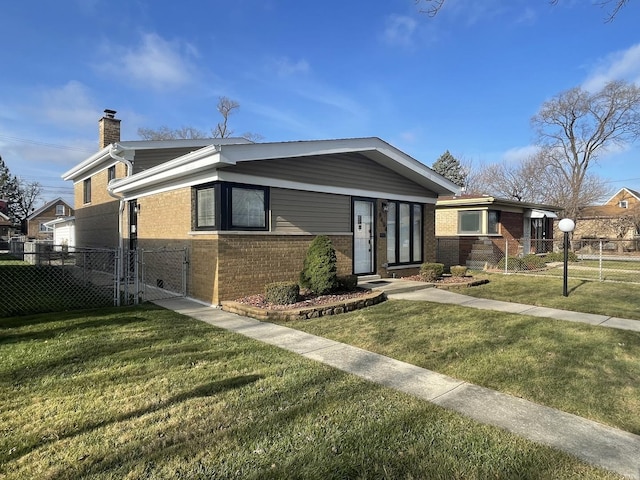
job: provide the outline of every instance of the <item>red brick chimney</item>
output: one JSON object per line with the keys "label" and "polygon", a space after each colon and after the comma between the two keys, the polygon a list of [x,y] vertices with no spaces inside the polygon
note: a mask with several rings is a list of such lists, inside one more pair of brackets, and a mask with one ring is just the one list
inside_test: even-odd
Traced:
{"label": "red brick chimney", "polygon": [[104,116],[99,121],[99,149],[102,149],[110,144],[115,143],[120,141],[120,124],[121,120],[115,118],[116,111],[107,109],[104,110]]}

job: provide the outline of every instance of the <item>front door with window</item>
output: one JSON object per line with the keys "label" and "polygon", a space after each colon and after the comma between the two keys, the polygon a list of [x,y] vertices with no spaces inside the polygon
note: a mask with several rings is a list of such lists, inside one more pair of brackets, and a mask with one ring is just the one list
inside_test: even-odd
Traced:
{"label": "front door with window", "polygon": [[359,275],[366,274],[370,274],[374,272],[375,234],[374,227],[374,205],[373,201],[365,200],[354,200],[353,204],[354,260],[354,274]]}

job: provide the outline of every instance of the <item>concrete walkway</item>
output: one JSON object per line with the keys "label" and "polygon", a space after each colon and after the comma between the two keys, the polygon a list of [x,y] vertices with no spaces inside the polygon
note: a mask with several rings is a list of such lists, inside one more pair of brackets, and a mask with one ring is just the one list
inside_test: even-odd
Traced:
{"label": "concrete walkway", "polygon": [[[462,381],[372,352],[282,326],[260,321],[230,313],[184,298],[174,298],[154,302],[159,305],[210,324],[290,351],[358,376],[366,380],[410,394],[484,423],[500,427],[527,439],[559,449],[588,462],[636,480],[640,480],[640,436],[525,400]],[[389,298],[406,298],[453,303],[487,309],[491,303],[484,303],[466,296],[431,288],[409,291],[388,291]],[[540,317],[545,312],[556,314],[552,309],[539,310],[532,306],[518,305],[522,310],[513,313],[537,312]],[[503,311],[511,311],[503,301],[494,305]],[[579,314],[573,314],[569,321],[579,321]],[[587,323],[594,323],[596,319],[590,319]]]}
{"label": "concrete walkway", "polygon": [[394,279],[386,279],[367,282],[358,285],[364,288],[384,291],[389,299],[399,299],[429,301],[439,303],[444,303],[485,310],[493,310],[517,314],[521,314],[589,324],[594,325],[627,330],[640,331],[640,320],[627,319],[595,314],[582,313],[565,310],[494,300],[477,298],[433,287],[423,282],[418,282]]}

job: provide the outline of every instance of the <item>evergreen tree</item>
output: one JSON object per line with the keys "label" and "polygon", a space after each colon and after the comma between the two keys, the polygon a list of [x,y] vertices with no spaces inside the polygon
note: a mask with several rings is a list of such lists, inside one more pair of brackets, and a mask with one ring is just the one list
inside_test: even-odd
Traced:
{"label": "evergreen tree", "polygon": [[467,176],[460,162],[447,150],[433,163],[432,168],[435,172],[443,176],[455,184],[462,187],[466,185]]}
{"label": "evergreen tree", "polygon": [[18,181],[16,177],[11,174],[7,166],[0,155],[0,198],[1,198],[7,201],[7,213],[10,218],[17,225],[21,219],[17,216],[16,207],[19,203],[20,193]]}

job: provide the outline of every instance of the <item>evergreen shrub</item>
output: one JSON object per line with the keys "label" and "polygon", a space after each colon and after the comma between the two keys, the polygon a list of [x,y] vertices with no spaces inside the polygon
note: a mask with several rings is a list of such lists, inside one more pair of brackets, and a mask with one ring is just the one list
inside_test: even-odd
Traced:
{"label": "evergreen shrub", "polygon": [[453,278],[454,277],[463,277],[467,274],[468,267],[460,265],[455,265],[457,266],[451,266],[450,268],[450,272]]}
{"label": "evergreen shrub", "polygon": [[274,282],[265,285],[265,300],[270,303],[280,305],[285,305],[294,303],[298,300],[300,289],[299,285],[294,282]]}
{"label": "evergreen shrub", "polygon": [[338,276],[338,289],[349,292],[356,290],[358,279],[357,275],[351,274],[352,275]]}
{"label": "evergreen shrub", "polygon": [[334,290],[338,287],[337,269],[337,259],[335,250],[332,245],[330,238],[325,235],[321,235],[314,238],[307,251],[303,264],[303,269],[300,274],[300,286],[308,289],[316,295],[321,295],[326,294]]}
{"label": "evergreen shrub", "polygon": [[436,280],[443,275],[444,269],[444,264],[440,263],[432,263],[426,262],[421,265],[420,270],[420,275],[424,281],[432,282]]}

